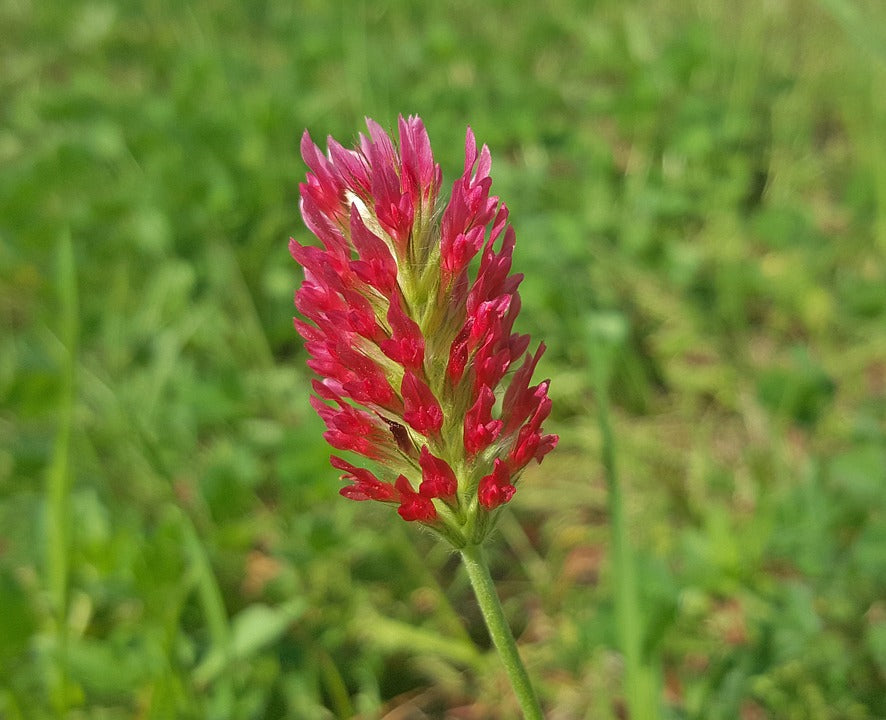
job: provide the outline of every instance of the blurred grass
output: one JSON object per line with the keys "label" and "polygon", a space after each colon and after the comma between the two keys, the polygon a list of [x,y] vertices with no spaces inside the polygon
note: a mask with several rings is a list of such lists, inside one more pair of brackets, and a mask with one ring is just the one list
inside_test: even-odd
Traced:
{"label": "blurred grass", "polygon": [[[390,513],[342,501],[309,405],[303,355],[289,321],[297,272],[285,249],[288,235],[307,236],[297,215],[298,135],[354,137],[367,114],[390,126],[399,112],[423,115],[448,180],[455,177],[466,123],[493,149],[495,189],[509,204],[518,236],[516,268],[525,272],[521,326],[550,347],[541,372],[552,377],[559,450],[527,476],[492,554],[508,610],[552,718],[617,717],[624,704],[607,552],[606,499],[583,336],[591,313],[614,312],[629,330],[613,379],[614,423],[646,621],[643,652],[663,668],[668,718],[886,718],[886,501],[886,62],[886,14],[879,0],[692,2],[417,3],[126,2],[28,3],[0,0],[0,654],[0,717],[377,717],[395,709],[441,718],[453,707],[465,718],[512,717],[514,708],[496,664],[478,662],[456,619],[483,648],[489,643],[455,560],[411,527],[392,530]],[[63,542],[60,465],[67,455],[69,540]],[[59,239],[68,236],[74,253],[62,263],[77,286],[56,275]]]}

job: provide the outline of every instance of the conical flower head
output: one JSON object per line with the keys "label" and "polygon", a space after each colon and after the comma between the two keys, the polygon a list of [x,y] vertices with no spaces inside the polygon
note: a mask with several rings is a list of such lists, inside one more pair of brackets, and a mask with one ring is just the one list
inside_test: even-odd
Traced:
{"label": "conical flower head", "polygon": [[[303,267],[305,278],[294,299],[302,318],[294,321],[310,356],[308,364],[317,374],[312,404],[328,427],[325,438],[336,449],[350,451],[373,461],[375,470],[358,467],[334,455],[331,461],[348,483],[340,494],[355,500],[374,500],[394,505],[403,519],[422,523],[443,535],[457,547],[481,540],[492,526],[498,509],[513,497],[518,476],[532,459],[539,461],[557,444],[557,436],[543,433],[542,424],[549,414],[548,380],[531,387],[531,377],[545,346],[528,355],[529,337],[512,331],[521,304],[517,289],[523,276],[510,273],[515,237],[506,206],[491,194],[491,157],[486,145],[478,150],[472,131],[467,129],[463,174],[455,181],[447,203],[440,200],[442,177],[421,119],[399,117],[397,143],[372,119],[354,149],[347,149],[330,138],[325,155],[305,131],[300,148],[310,171],[300,189],[302,217],[323,247],[305,246],[291,239],[290,252]],[[476,273],[469,269],[479,254]]]}

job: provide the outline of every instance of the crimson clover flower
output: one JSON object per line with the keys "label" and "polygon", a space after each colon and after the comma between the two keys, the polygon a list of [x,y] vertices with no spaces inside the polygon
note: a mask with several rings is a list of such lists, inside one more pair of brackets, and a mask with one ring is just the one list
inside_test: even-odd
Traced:
{"label": "crimson clover flower", "polygon": [[[317,374],[311,403],[327,426],[324,438],[336,449],[354,452],[374,462],[375,472],[333,455],[330,461],[348,483],[340,494],[354,500],[374,500],[395,505],[404,520],[420,522],[442,534],[457,547],[482,540],[494,521],[495,510],[513,497],[518,476],[531,460],[541,461],[559,440],[541,428],[551,409],[547,380],[531,387],[531,378],[545,345],[528,354],[529,336],[512,332],[520,306],[520,274],[509,274],[515,241],[506,206],[490,193],[491,154],[485,145],[478,151],[473,132],[467,128],[464,173],[454,182],[448,203],[439,200],[443,174],[433,158],[428,136],[420,117],[398,118],[399,147],[376,122],[367,119],[369,136],[360,135],[357,148],[347,149],[329,137],[326,155],[303,133],[301,153],[310,170],[300,188],[300,209],[307,228],[323,243],[321,248],[290,241],[290,253],[304,268],[305,279],[294,298],[302,318],[294,325],[305,341],[309,367]],[[479,254],[478,270],[471,274],[471,261]]]}

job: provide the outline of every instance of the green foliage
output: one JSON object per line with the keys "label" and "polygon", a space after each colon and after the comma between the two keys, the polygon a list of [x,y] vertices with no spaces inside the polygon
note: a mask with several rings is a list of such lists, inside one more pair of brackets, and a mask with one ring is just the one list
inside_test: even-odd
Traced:
{"label": "green foliage", "polygon": [[613,414],[628,529],[637,551],[645,659],[662,667],[664,708],[672,718],[876,718],[886,716],[886,214],[886,14],[878,0],[712,2],[411,2],[113,2],[25,3],[0,1],[0,470],[0,718],[291,718],[376,717],[412,702],[432,718],[469,704],[474,718],[512,717],[513,708],[456,559],[388,512],[340,500],[319,423],[307,403],[309,378],[290,317],[299,274],[286,249],[287,236],[308,237],[297,214],[300,133],[352,139],[366,114],[391,127],[398,112],[422,114],[448,180],[458,171],[465,124],[493,150],[495,191],[508,202],[517,234],[516,269],[525,273],[521,327],[550,348],[539,372],[551,377],[559,449],[523,479],[513,511],[489,551],[506,609],[547,709],[561,717],[617,717],[623,707],[623,676],[616,654],[605,493],[585,339],[589,323],[605,319],[623,339],[613,363]]}

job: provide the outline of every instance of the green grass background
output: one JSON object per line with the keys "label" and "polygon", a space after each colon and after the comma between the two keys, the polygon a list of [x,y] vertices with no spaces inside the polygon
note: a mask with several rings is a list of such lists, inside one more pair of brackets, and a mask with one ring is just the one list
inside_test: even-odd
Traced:
{"label": "green grass background", "polygon": [[880,0],[550,0],[546,2],[139,2],[0,2],[0,718],[512,718],[516,709],[456,558],[383,507],[345,502],[310,406],[304,353],[291,325],[293,291],[301,276],[287,252],[287,237],[309,238],[297,212],[300,132],[353,140],[366,114],[392,128],[398,113],[421,113],[448,182],[459,172],[466,124],[492,149],[494,190],[509,204],[518,239],[514,267],[526,274],[519,327],[549,345],[539,375],[550,376],[559,449],[526,475],[490,550],[505,606],[550,718],[623,718],[622,668],[615,645],[606,503],[589,360],[602,327],[621,337],[612,388],[619,459],[642,593],[644,653],[661,671],[663,717],[722,720],[885,718],[886,700],[886,8]]}

